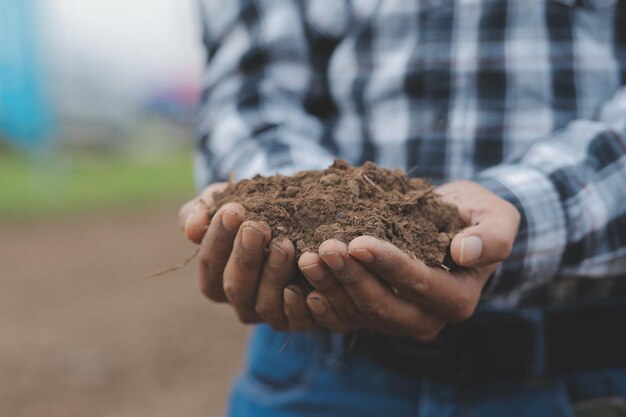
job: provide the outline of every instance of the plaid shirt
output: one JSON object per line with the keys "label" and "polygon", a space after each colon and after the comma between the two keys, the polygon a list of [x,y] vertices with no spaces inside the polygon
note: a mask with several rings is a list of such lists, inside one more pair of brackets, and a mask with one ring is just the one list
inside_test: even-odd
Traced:
{"label": "plaid shirt", "polygon": [[201,9],[204,22],[204,40],[208,54],[199,124],[199,149],[196,166],[198,186],[225,179],[233,171],[237,177],[325,168],[336,155],[357,165],[369,159],[387,167],[399,167],[439,183],[471,178],[514,204],[522,214],[521,227],[510,258],[501,265],[484,290],[483,298],[500,307],[539,304],[583,296],[606,296],[626,287],[626,242],[626,0],[203,0]]}

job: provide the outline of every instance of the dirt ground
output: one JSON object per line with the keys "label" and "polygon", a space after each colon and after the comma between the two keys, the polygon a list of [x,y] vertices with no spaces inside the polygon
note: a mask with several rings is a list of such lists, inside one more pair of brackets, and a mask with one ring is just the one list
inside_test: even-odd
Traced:
{"label": "dirt ground", "polygon": [[230,385],[240,366],[247,328],[239,324],[227,306],[212,304],[203,298],[197,288],[195,264],[165,277],[149,280],[138,278],[144,273],[177,263],[193,251],[192,246],[183,241],[176,224],[176,203],[148,209],[123,210],[90,216],[32,222],[10,223],[0,220],[0,417],[122,417],[221,416],[224,410]]}

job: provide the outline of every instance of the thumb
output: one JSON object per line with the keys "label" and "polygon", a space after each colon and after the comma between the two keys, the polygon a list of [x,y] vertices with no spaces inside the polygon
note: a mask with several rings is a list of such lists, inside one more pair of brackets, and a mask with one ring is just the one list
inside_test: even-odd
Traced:
{"label": "thumb", "polygon": [[478,210],[473,212],[473,217],[470,221],[471,226],[458,233],[452,240],[450,249],[452,258],[457,265],[468,267],[475,267],[488,265],[504,261],[510,254],[517,234],[520,216],[516,208],[503,200],[501,202],[506,204],[494,204],[492,209],[486,210]]}
{"label": "thumb", "polygon": [[213,202],[213,194],[222,191],[228,184],[224,182],[212,184],[205,188],[199,197],[189,201],[179,210],[179,224],[187,239],[197,244],[201,242],[206,232],[210,222],[209,214],[209,207]]}
{"label": "thumb", "polygon": [[202,240],[207,229],[210,221],[208,214],[208,208],[201,199],[195,199],[185,204],[179,211],[179,224],[186,238],[194,243],[199,244]]}

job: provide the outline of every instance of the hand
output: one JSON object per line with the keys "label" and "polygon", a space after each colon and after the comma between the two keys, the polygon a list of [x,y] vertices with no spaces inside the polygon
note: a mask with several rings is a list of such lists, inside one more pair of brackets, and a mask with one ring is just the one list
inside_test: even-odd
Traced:
{"label": "hand", "polygon": [[436,189],[444,200],[457,205],[462,218],[470,225],[453,238],[450,250],[454,262],[462,268],[451,273],[440,268],[432,268],[391,244],[368,236],[361,236],[346,244],[337,240],[329,240],[320,245],[318,254],[308,252],[302,255],[298,263],[300,269],[315,288],[307,297],[307,302],[315,319],[323,326],[339,332],[346,332],[359,328],[364,328],[399,335],[406,335],[425,342],[434,339],[447,322],[465,320],[473,314],[484,286],[498,264],[509,256],[520,223],[520,214],[514,206],[477,184],[469,181],[460,181],[447,184]]}
{"label": "hand", "polygon": [[212,301],[231,303],[242,323],[256,323],[264,321],[272,325],[276,330],[305,330],[316,326],[304,300],[304,289],[295,284],[290,284],[295,270],[294,245],[287,239],[271,239],[271,231],[265,222],[242,221],[246,214],[244,207],[236,203],[229,203],[220,208],[210,220],[207,209],[212,203],[213,193],[223,190],[227,183],[215,183],[206,188],[199,197],[186,203],[179,212],[179,222],[188,240],[200,245],[199,258],[201,291]]}

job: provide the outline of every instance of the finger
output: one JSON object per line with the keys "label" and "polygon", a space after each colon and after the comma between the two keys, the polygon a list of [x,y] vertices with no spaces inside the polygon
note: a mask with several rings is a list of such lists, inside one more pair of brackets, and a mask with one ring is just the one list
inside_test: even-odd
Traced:
{"label": "finger", "polygon": [[225,268],[223,276],[224,291],[228,300],[234,308],[243,323],[255,323],[261,321],[255,310],[257,288],[265,259],[265,250],[271,239],[271,231],[265,222],[259,222],[247,221],[242,223],[233,244],[233,248]]}
{"label": "finger", "polygon": [[519,219],[515,217],[517,212],[501,212],[479,220],[474,218],[475,226],[470,226],[454,236],[450,248],[453,260],[459,265],[467,267],[483,266],[498,263],[507,259],[510,254],[518,231]]}
{"label": "finger", "polygon": [[208,213],[208,209],[201,200],[195,199],[186,203],[179,212],[179,223],[187,239],[194,243],[199,244],[205,234],[209,224],[210,220]]}
{"label": "finger", "polygon": [[243,218],[245,215],[245,209],[240,204],[232,203],[228,203],[223,206],[215,215],[210,223],[207,232],[200,245],[199,260],[200,269],[199,273],[201,290],[210,299],[216,301],[227,301],[223,288],[223,276],[224,270],[232,250],[234,241]]}
{"label": "finger", "polygon": [[223,191],[229,184],[226,182],[215,183],[210,185],[204,189],[201,193],[199,197],[206,205],[210,207],[213,203],[213,196],[215,193]]}
{"label": "finger", "polygon": [[269,252],[263,268],[256,297],[255,311],[264,321],[271,325],[277,330],[288,330],[288,322],[284,313],[283,302],[283,291],[292,279],[294,272],[294,254],[295,250],[292,242],[287,239],[273,239],[269,246]]}
{"label": "finger", "polygon": [[316,327],[316,324],[306,303],[303,295],[304,293],[303,289],[297,284],[292,284],[285,288],[283,294],[284,308],[284,312],[288,320],[289,326],[289,330],[294,331],[305,331],[310,330]]}
{"label": "finger", "polygon": [[[365,326],[371,329],[397,334],[407,335],[422,340],[432,340],[440,330],[443,325],[444,321],[426,311],[419,306],[395,295],[393,291],[358,261],[347,255],[343,265],[333,261],[329,262],[333,267],[333,273],[356,306]],[[341,254],[340,244],[346,245],[336,241],[330,241],[325,247],[320,246],[320,251],[323,257],[334,249],[338,249]]]}
{"label": "finger", "polygon": [[348,247],[350,256],[357,259],[376,275],[397,289],[403,297],[420,304],[449,320],[463,320],[469,318],[473,313],[478,302],[482,288],[495,266],[464,270],[453,274],[438,268],[430,268],[421,261],[411,256],[390,243],[368,236],[361,236],[351,241]]}
{"label": "finger", "polygon": [[298,262],[298,266],[311,285],[328,300],[339,318],[344,324],[350,327],[354,327],[358,326],[363,322],[354,303],[343,287],[337,279],[330,271],[322,259],[318,254],[307,252],[301,256]]}
{"label": "finger", "polygon": [[180,209],[178,215],[178,219],[181,230],[185,231],[185,226],[189,217],[193,214],[198,203],[198,198],[195,198],[186,202]]}
{"label": "finger", "polygon": [[214,192],[220,191],[226,187],[227,183],[215,183],[208,186],[199,197],[192,200],[183,205],[179,212],[179,224],[185,235],[192,242],[198,244],[200,243],[208,227],[210,220],[208,213],[208,208],[212,203],[212,196]]}
{"label": "finger", "polygon": [[[459,185],[449,184],[441,187],[436,191],[441,194],[443,200],[457,205],[462,218],[470,225],[455,236],[451,243],[450,250],[452,258],[456,264],[467,267],[482,266],[501,262],[507,259],[511,252],[518,230],[520,219],[520,213],[512,204],[473,182],[466,181]],[[471,195],[464,195],[470,190],[474,190]],[[467,190],[461,193],[460,189]]]}
{"label": "finger", "polygon": [[322,326],[333,331],[345,334],[355,330],[357,327],[350,326],[340,320],[336,313],[324,295],[317,291],[313,291],[307,296],[306,301],[315,321]]}

